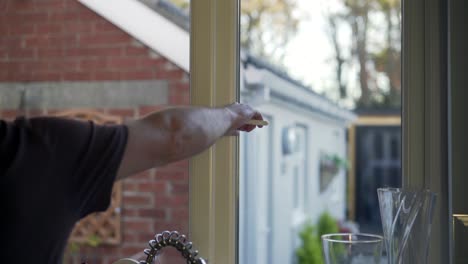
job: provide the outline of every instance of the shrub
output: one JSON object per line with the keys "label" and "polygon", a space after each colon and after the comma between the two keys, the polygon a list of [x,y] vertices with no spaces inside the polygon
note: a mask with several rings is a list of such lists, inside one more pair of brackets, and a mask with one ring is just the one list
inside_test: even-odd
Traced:
{"label": "shrub", "polygon": [[338,233],[339,231],[339,227],[336,220],[327,212],[323,212],[325,213],[322,213],[318,221],[317,228],[318,234],[318,238],[321,244],[321,236],[325,234]]}
{"label": "shrub", "polygon": [[335,219],[329,214],[329,213],[325,212],[320,215],[318,222],[316,227],[309,222],[304,225],[299,235],[302,242],[302,246],[296,249],[296,255],[298,259],[298,264],[323,264],[322,245],[321,237],[323,234],[338,233],[339,231],[339,227]]}
{"label": "shrub", "polygon": [[304,226],[299,235],[303,245],[296,250],[296,255],[298,259],[298,264],[322,264],[323,262],[321,250],[321,246],[320,239],[317,235],[315,228],[309,221]]}

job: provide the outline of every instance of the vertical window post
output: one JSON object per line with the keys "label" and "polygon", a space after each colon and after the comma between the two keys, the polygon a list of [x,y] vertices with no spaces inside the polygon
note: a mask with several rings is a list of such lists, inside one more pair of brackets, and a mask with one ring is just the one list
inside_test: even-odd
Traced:
{"label": "vertical window post", "polygon": [[[237,203],[238,199],[237,182],[238,175],[237,148],[237,138],[224,138],[211,148],[190,161],[190,234],[194,244],[200,251],[201,256],[205,258],[211,263],[221,263],[232,264],[236,263],[237,253]],[[192,105],[207,106],[221,106],[237,101],[239,58],[238,30],[239,24],[239,0],[199,0],[191,2],[191,101]]]}

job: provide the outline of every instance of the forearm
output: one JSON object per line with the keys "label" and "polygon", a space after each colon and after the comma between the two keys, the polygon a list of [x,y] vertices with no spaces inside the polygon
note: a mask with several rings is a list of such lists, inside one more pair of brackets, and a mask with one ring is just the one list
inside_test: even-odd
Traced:
{"label": "forearm", "polygon": [[129,132],[127,146],[119,173],[118,178],[125,177],[143,170],[164,165],[168,163],[184,159],[196,154],[211,146],[216,140],[224,135],[231,128],[233,117],[231,113],[224,108],[177,107],[155,112],[141,119],[132,122],[127,125]]}
{"label": "forearm", "polygon": [[[187,158],[200,152],[212,145],[216,140],[226,134],[232,126],[233,116],[224,108],[208,108],[186,107],[180,107],[178,108],[173,108],[152,114],[144,118],[142,122],[147,123],[152,131],[164,131],[164,141],[168,143],[164,146],[166,150],[163,154],[166,163]],[[153,140],[149,140],[156,149],[160,145],[161,139],[156,136]]]}

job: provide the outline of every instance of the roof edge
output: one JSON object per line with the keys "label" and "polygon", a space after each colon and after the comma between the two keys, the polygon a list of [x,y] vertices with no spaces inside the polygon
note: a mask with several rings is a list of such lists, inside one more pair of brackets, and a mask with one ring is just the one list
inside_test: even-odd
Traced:
{"label": "roof edge", "polygon": [[[189,33],[185,30],[176,25],[171,21],[153,10],[137,0],[113,0],[111,5],[108,0],[76,0],[78,1],[127,33],[147,46],[172,62],[187,72],[189,72],[190,50],[190,42]],[[157,30],[148,30],[148,25],[161,25]],[[170,41],[166,36],[171,36]]]}

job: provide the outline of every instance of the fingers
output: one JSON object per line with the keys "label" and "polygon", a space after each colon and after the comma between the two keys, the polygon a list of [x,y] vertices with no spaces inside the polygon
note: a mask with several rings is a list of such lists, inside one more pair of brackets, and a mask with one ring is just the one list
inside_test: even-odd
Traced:
{"label": "fingers", "polygon": [[[259,120],[264,120],[261,113],[253,109],[248,105],[237,103],[233,103],[225,107],[233,114],[233,122],[232,126],[230,130],[233,131],[237,131],[250,132],[256,128],[256,127],[261,128],[264,126],[260,125],[255,125],[247,124],[248,121],[252,119]],[[228,132],[229,136],[231,132]]]}
{"label": "fingers", "polygon": [[[252,118],[252,119],[259,120],[264,120],[263,117],[260,112],[256,111],[255,112]],[[260,125],[257,127],[261,128],[264,126]]]}
{"label": "fingers", "polygon": [[237,130],[247,132],[249,132],[255,129],[256,127],[255,125],[251,125],[245,124],[247,125],[244,125],[238,128]]}

